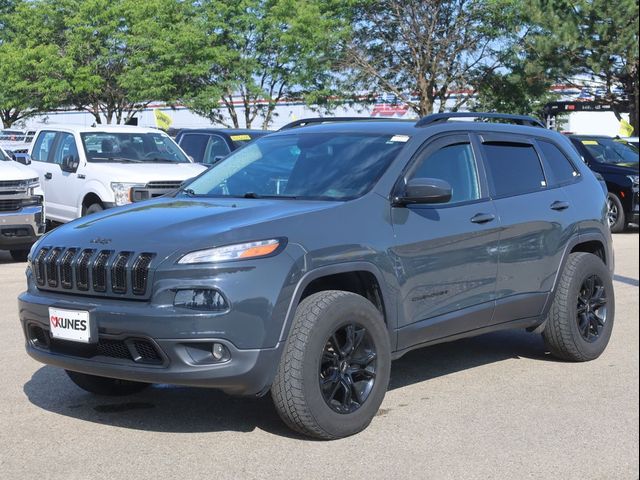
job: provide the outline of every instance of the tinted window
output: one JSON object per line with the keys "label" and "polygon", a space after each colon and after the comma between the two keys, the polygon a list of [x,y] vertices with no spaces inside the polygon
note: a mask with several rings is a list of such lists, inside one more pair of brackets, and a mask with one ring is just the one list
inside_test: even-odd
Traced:
{"label": "tinted window", "polygon": [[73,135],[68,133],[61,133],[59,139],[53,158],[53,162],[58,164],[62,164],[64,157],[69,156],[78,157],[78,153],[76,143]]}
{"label": "tinted window", "polygon": [[187,195],[253,197],[266,196],[311,199],[344,200],[357,197],[367,192],[379,178],[403,147],[408,138],[404,136],[330,133],[297,133],[285,135],[266,136],[233,153],[188,185],[185,191]]}
{"label": "tinted window", "polygon": [[209,138],[209,136],[205,134],[184,134],[180,140],[180,145],[185,152],[197,162],[203,162],[205,152]]}
{"label": "tinted window", "polygon": [[599,163],[621,164],[630,163],[638,163],[639,153],[637,148],[629,143],[608,138],[598,137],[586,138],[580,140],[591,156]]}
{"label": "tinted window", "polygon": [[507,196],[516,195],[543,189],[546,185],[544,174],[536,151],[531,145],[512,143],[484,143],[483,147],[487,164],[487,173],[493,194],[497,196]]}
{"label": "tinted window", "polygon": [[214,163],[221,158],[226,156],[230,153],[230,149],[224,139],[216,135],[211,135],[205,156],[204,163],[210,164]]}
{"label": "tinted window", "polygon": [[41,132],[37,139],[33,149],[32,155],[32,159],[38,161],[47,162],[48,160],[49,153],[56,135],[56,132]]}
{"label": "tinted window", "polygon": [[545,166],[549,179],[550,185],[557,185],[569,183],[579,176],[579,172],[576,170],[571,162],[557,146],[547,141],[539,141],[538,143],[545,159]]}
{"label": "tinted window", "polygon": [[430,154],[418,163],[416,170],[412,173],[411,178],[435,178],[447,181],[452,186],[452,203],[472,200],[480,198],[478,180],[472,146],[468,143],[449,145]]}

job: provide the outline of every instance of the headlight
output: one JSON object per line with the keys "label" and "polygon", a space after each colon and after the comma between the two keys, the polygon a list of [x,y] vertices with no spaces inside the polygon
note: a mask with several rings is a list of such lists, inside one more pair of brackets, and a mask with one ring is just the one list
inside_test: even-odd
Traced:
{"label": "headlight", "polygon": [[132,203],[131,194],[132,188],[145,186],[141,184],[112,182],[111,187],[114,193],[114,197],[116,205],[120,206]]}
{"label": "headlight", "polygon": [[280,246],[284,246],[283,240],[275,239],[264,240],[244,243],[224,246],[192,252],[185,255],[177,262],[180,264],[212,263],[263,257],[273,254],[277,251]]}
{"label": "headlight", "polygon": [[633,186],[637,187],[639,183],[639,175],[629,175],[626,177],[630,180],[631,180]]}

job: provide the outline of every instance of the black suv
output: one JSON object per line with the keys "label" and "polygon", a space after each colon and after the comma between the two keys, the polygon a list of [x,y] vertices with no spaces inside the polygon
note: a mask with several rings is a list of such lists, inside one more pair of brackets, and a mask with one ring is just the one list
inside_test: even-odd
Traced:
{"label": "black suv", "polygon": [[603,136],[572,135],[569,137],[587,165],[595,172],[599,173],[605,181],[608,189],[608,221],[612,232],[616,233],[624,231],[629,223],[638,223],[639,217],[639,188],[638,184],[639,170],[639,155],[638,148],[632,144],[621,139]]}
{"label": "black suv", "polygon": [[184,129],[179,131],[176,136],[176,141],[185,152],[197,163],[208,165],[212,165],[219,161],[233,151],[258,138],[259,138],[272,132],[265,130],[237,129],[207,128],[202,128],[198,129]]}
{"label": "black suv", "polygon": [[[271,395],[283,420],[293,429],[316,438],[333,439],[360,432],[374,417],[388,389],[391,361],[416,348],[507,328],[521,328],[542,334],[551,353],[562,360],[585,361],[597,358],[608,344],[614,321],[613,256],[604,191],[566,137],[548,130],[531,117],[473,113],[431,115],[415,123],[388,121],[313,122],[261,138],[232,154],[170,196],[116,208],[73,221],[48,233],[30,252],[26,291],[19,296],[19,310],[28,353],[39,361],[66,369],[73,383],[95,394],[132,394],[154,382],[218,388],[233,394]],[[518,124],[455,121],[465,116]]]}

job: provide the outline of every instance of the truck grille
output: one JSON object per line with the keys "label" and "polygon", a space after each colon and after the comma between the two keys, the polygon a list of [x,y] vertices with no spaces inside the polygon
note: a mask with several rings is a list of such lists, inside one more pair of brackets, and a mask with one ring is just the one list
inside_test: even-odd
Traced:
{"label": "truck grille", "polygon": [[134,188],[131,194],[133,202],[141,201],[161,196],[171,192],[177,190],[183,182],[181,181],[150,181],[143,187]]}
{"label": "truck grille", "polygon": [[146,297],[148,290],[151,264],[155,255],[151,253],[115,252],[111,250],[82,249],[75,247],[69,248],[57,247],[43,247],[34,256],[32,262],[32,270],[38,288],[46,290],[74,291],[85,294],[94,295],[119,296],[131,294],[137,297]]}
{"label": "truck grille", "polygon": [[16,211],[20,209],[22,205],[22,200],[20,199],[1,199],[0,197],[0,211],[8,212],[9,211]]}

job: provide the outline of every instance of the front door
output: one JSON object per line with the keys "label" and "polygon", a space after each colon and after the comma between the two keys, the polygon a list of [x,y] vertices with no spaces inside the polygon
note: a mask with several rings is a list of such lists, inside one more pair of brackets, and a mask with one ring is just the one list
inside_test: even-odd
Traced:
{"label": "front door", "polygon": [[468,134],[452,134],[430,141],[417,156],[405,178],[437,178],[447,181],[452,187],[452,198],[447,204],[428,204],[393,207],[391,213],[396,242],[392,250],[402,299],[399,316],[398,349],[485,326],[490,323],[493,312],[498,261],[499,221],[493,203],[489,198],[481,166],[476,160],[477,155]]}

